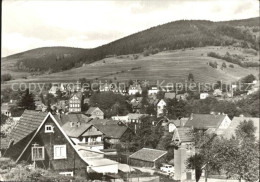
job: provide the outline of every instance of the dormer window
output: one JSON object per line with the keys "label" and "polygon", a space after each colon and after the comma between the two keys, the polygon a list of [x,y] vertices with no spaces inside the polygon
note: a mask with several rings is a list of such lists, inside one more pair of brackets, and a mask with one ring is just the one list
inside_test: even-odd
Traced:
{"label": "dormer window", "polygon": [[45,133],[54,133],[54,132],[53,128],[55,128],[51,125],[45,125]]}

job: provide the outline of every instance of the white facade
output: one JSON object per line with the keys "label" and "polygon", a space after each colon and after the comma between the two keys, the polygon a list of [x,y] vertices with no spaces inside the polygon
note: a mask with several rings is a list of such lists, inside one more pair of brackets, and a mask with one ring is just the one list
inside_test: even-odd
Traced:
{"label": "white facade", "polygon": [[230,118],[226,115],[226,116],[219,126],[219,129],[227,129],[231,123],[231,122]]}
{"label": "white facade", "polygon": [[112,120],[125,122],[126,124],[129,120],[129,116],[112,116],[112,118],[111,116]]}
{"label": "white facade", "polygon": [[207,93],[201,93],[200,95],[200,99],[205,99],[210,95]]}
{"label": "white facade", "polygon": [[168,127],[168,131],[171,132],[173,132],[176,128],[175,124],[173,123],[169,123]]}
{"label": "white facade", "polygon": [[156,87],[152,87],[152,88],[148,90],[148,95],[156,95],[159,91],[160,90]]}
{"label": "white facade", "polygon": [[162,114],[163,114],[166,104],[166,103],[162,98],[157,105],[157,117],[161,115]]}

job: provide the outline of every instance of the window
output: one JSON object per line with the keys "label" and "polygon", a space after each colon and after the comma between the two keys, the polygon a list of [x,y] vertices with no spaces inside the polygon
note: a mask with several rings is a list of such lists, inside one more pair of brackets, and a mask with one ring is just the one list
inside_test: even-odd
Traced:
{"label": "window", "polygon": [[32,155],[32,161],[35,161],[44,160],[44,147],[42,146],[33,146],[32,148],[31,155],[32,153],[31,157]]}
{"label": "window", "polygon": [[45,125],[45,133],[54,133],[53,126],[51,125]]}
{"label": "window", "polygon": [[66,155],[66,145],[55,145],[54,148],[54,159],[63,159],[67,158]]}

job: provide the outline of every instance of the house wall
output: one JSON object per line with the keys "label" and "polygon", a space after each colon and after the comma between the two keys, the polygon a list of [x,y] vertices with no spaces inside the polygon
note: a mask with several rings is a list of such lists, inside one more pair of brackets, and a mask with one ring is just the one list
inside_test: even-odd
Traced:
{"label": "house wall", "polygon": [[[72,171],[74,172],[74,175],[81,175],[85,176],[86,174],[86,170],[87,164],[81,159],[62,133],[55,124],[50,117],[49,117],[38,133],[33,140],[21,158],[21,160],[24,160],[30,163],[34,163],[33,162],[31,158],[31,147],[36,143],[40,145],[38,146],[44,146],[45,155],[45,159],[42,161],[36,161],[36,165],[39,167],[47,169],[51,169],[57,171],[63,172]],[[66,159],[54,159],[54,145],[66,145]],[[54,133],[45,133],[45,126],[46,124],[50,124],[54,125]]]}
{"label": "house wall", "polygon": [[154,162],[144,161],[137,159],[129,158],[129,164],[133,166],[144,167],[151,167],[151,168],[155,166],[155,163]]}
{"label": "house wall", "polygon": [[231,123],[231,121],[227,115],[222,122],[219,127],[219,129],[227,129]]}
{"label": "house wall", "polygon": [[75,94],[69,101],[69,112],[81,112],[81,101]]}
{"label": "house wall", "polygon": [[130,157],[129,160],[129,164],[134,166],[143,167],[148,167],[152,168],[157,167],[157,164],[164,163],[165,161],[165,159],[166,155],[165,155],[161,157],[160,158],[153,162],[140,160],[138,159],[134,159]]}

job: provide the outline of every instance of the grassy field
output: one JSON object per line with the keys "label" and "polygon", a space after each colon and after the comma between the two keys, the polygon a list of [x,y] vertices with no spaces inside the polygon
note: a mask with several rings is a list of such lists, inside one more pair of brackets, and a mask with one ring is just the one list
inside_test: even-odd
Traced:
{"label": "grassy field", "polygon": [[[211,83],[220,80],[227,82],[234,81],[249,74],[259,75],[259,68],[243,68],[237,65],[233,68],[229,68],[230,63],[223,60],[212,58],[207,56],[207,53],[212,51],[220,54],[224,54],[226,53],[243,55],[249,59],[256,60],[257,56],[246,54],[241,48],[225,47],[205,47],[203,48],[198,48],[182,50],[166,51],[150,56],[144,57],[140,55],[138,59],[133,59],[133,55],[126,55],[109,58],[81,67],[62,72],[45,75],[30,77],[27,79],[20,79],[14,80],[6,84],[6,86],[14,82],[65,82],[76,81],[80,78],[107,80],[116,78],[117,81],[123,81],[131,79],[133,80],[137,79],[142,80],[164,80],[174,82],[182,82],[187,80],[189,72],[194,75],[195,82],[207,82]],[[208,65],[209,61],[213,62],[215,61],[219,64],[217,69],[213,68]],[[226,62],[227,68],[223,70],[219,69],[223,62]]]}

